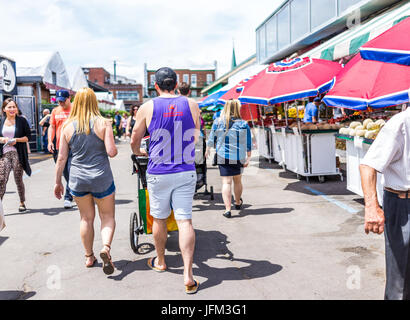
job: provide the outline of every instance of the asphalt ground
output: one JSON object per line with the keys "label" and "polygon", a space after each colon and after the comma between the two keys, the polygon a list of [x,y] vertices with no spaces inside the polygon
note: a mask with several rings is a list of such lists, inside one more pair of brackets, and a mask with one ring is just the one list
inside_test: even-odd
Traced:
{"label": "asphalt ground", "polygon": [[[196,244],[194,260],[194,274],[201,284],[197,295],[189,296],[184,293],[182,259],[179,251],[177,232],[169,235],[166,254],[168,272],[156,273],[146,266],[147,259],[154,256],[152,235],[142,235],[140,241],[147,244],[148,253],[139,256],[131,250],[129,236],[130,214],[137,210],[137,179],[131,173],[130,149],[128,143],[122,142],[118,145],[119,155],[111,161],[116,185],[116,229],[111,251],[116,269],[112,276],[103,275],[100,258],[97,268],[87,269],[84,265],[85,259],[79,233],[79,213],[76,208],[65,210],[62,201],[53,197],[54,175],[54,161],[50,158],[36,159],[32,167],[33,175],[25,180],[28,213],[18,214],[19,201],[14,181],[11,176],[3,202],[7,226],[0,234],[0,299],[131,299],[176,300],[192,299],[217,300],[241,300],[306,299],[310,300],[351,299],[383,299],[385,277],[383,236],[364,234],[364,209],[362,199],[346,190],[346,183],[335,177],[329,178],[322,184],[312,178],[310,183],[296,179],[296,175],[285,171],[276,164],[272,164],[254,154],[250,167],[244,172],[244,210],[234,211],[231,220],[223,217],[224,208],[220,192],[221,182],[218,169],[208,165],[208,183],[214,187],[215,201],[208,196],[198,195],[194,202],[193,222],[196,234]],[[102,246],[99,232],[100,224],[98,216],[95,221],[96,233],[94,252],[98,253]]]}

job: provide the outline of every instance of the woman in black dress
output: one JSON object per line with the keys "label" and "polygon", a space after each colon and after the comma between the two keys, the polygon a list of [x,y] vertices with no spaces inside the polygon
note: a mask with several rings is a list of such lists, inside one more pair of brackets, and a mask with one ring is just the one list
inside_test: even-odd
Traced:
{"label": "woman in black dress", "polygon": [[128,118],[126,130],[126,136],[131,136],[133,128],[135,124],[137,111],[138,111],[139,107],[138,105],[133,105],[131,108],[130,112],[131,114],[129,118]]}

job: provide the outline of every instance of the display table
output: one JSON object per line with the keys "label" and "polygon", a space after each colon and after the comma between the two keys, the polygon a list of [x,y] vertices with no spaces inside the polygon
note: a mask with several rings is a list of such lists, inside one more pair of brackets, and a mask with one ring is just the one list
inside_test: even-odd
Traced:
{"label": "display table", "polygon": [[338,130],[308,130],[300,132],[296,128],[290,129],[281,128],[274,131],[282,136],[282,141],[278,140],[279,148],[284,150],[284,158],[283,160],[287,170],[296,173],[298,177],[303,176],[309,181],[309,177],[317,176],[320,182],[324,182],[326,176],[339,175],[342,181],[344,177],[336,166],[336,154],[335,133]]}
{"label": "display table", "polygon": [[[363,197],[363,192],[361,184],[361,179],[359,166],[360,166],[361,161],[365,156],[370,147],[373,142],[373,140],[360,137],[354,137],[347,135],[336,134],[336,138],[342,139],[346,141],[346,165],[347,185],[347,189],[352,192],[362,197]],[[380,206],[383,204],[383,187],[381,181],[382,176],[379,172],[377,175],[377,184],[376,188]]]}
{"label": "display table", "polygon": [[271,127],[257,127],[257,136],[256,136],[259,154],[259,156],[261,156],[267,159],[271,162],[271,160],[275,159],[274,155],[275,143],[277,144],[275,140],[276,140],[273,134]]}

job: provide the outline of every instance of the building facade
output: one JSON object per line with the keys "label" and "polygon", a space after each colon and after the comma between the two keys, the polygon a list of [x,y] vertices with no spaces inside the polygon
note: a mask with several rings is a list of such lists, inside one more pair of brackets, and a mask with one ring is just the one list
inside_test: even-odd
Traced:
{"label": "building facade", "polygon": [[382,11],[398,3],[408,1],[390,0],[286,0],[256,29],[256,45],[257,61],[262,64],[266,64],[281,60],[290,56],[298,56],[325,42],[339,34],[349,29],[354,29],[368,19]]}
{"label": "building facade", "polygon": [[[201,91],[207,86],[215,81],[216,69],[201,70],[185,69],[174,69],[177,75],[177,81],[179,85],[184,82],[190,84],[191,88],[191,97],[196,98],[201,96]],[[151,98],[156,97],[157,93],[155,87],[155,74],[156,70],[149,70],[145,68],[145,77],[147,84],[147,90],[146,94]]]}
{"label": "building facade", "polygon": [[126,77],[118,75],[113,75],[108,72],[103,68],[99,67],[97,68],[83,68],[84,73],[88,81],[97,85],[105,88],[110,91],[113,95],[115,100],[123,100],[126,109],[129,111],[132,105],[141,105],[143,100],[143,89],[142,85],[137,83],[135,80],[126,78]]}

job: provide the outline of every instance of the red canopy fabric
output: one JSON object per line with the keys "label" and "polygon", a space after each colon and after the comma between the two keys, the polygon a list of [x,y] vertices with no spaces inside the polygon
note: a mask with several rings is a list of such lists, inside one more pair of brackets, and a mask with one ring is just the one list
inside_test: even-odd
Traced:
{"label": "red canopy fabric", "polygon": [[410,74],[410,67],[392,63],[387,63],[370,60],[365,60],[361,58],[360,54],[357,54],[336,77],[335,84],[323,100],[328,106],[345,108],[357,110],[365,110],[369,107],[376,108],[383,108],[409,102]]}
{"label": "red canopy fabric", "polygon": [[380,61],[390,63],[396,63],[406,65],[410,65],[410,17],[408,17],[369,42],[362,46],[360,52],[363,59]]}
{"label": "red canopy fabric", "polygon": [[293,100],[316,96],[327,91],[332,87],[335,76],[342,70],[342,66],[338,63],[326,60],[318,59],[312,59],[307,57],[280,61],[270,65],[245,84],[239,100],[244,103],[253,103],[265,105],[280,103]]}

